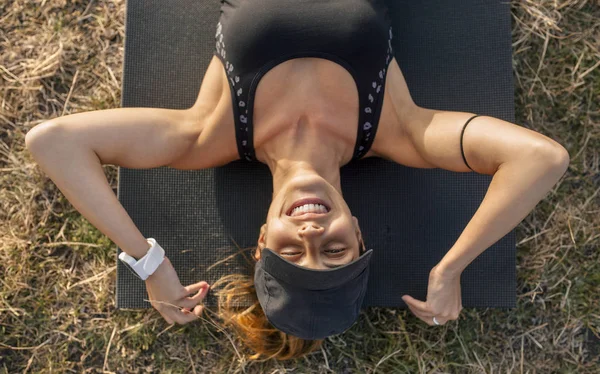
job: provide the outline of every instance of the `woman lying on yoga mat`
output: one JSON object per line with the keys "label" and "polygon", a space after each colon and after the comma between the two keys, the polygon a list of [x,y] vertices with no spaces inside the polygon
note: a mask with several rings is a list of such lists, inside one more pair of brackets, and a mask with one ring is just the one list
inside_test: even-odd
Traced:
{"label": "woman lying on yoga mat", "polygon": [[[273,175],[273,199],[253,253],[256,262],[254,279],[238,278],[224,291],[220,306],[225,321],[238,329],[244,342],[259,355],[281,359],[299,357],[318,348],[324,337],[345,331],[357,318],[367,285],[369,261],[374,251],[365,249],[359,225],[342,196],[339,168],[352,161],[376,156],[414,168],[440,168],[457,172],[475,172],[494,176],[484,201],[454,247],[430,272],[426,302],[403,296],[411,312],[431,326],[457,319],[461,309],[460,274],[475,257],[514,228],[535,206],[565,172],[570,155],[561,145],[541,134],[497,118],[423,108],[414,103],[392,51],[393,32],[383,1],[354,0],[313,2],[306,0],[224,0],[215,36],[215,52],[203,80],[196,103],[189,109],[123,108],[75,114],[53,119],[35,127],[26,135],[26,145],[39,164],[78,211],[136,261],[141,259],[149,298],[178,306],[151,302],[168,323],[186,323],[200,316],[208,286],[205,281],[183,287],[169,260],[162,257],[160,245],[143,237],[111,190],[100,165],[110,164],[139,169],[167,166],[188,170],[217,167],[238,159],[265,163]],[[227,296],[240,297],[250,295],[256,300],[252,307],[240,312],[224,302]]]}

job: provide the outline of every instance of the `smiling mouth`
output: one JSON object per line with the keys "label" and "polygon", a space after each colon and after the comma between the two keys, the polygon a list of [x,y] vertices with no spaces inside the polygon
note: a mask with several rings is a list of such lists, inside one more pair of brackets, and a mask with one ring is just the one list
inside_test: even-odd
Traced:
{"label": "smiling mouth", "polygon": [[326,213],[320,212],[305,212],[294,215],[295,218],[300,216],[304,217],[308,217],[308,215],[317,217],[325,215],[329,213],[331,209],[329,205],[325,203],[322,199],[316,198],[304,198],[294,202],[290,208],[286,211],[286,215],[291,216],[291,215],[295,208],[300,207],[307,204],[318,204],[324,206],[327,211]]}

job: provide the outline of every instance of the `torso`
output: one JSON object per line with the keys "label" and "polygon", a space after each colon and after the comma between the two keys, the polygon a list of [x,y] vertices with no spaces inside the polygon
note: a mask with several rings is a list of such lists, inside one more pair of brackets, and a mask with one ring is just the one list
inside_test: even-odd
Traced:
{"label": "torso", "polygon": [[[358,117],[358,94],[354,80],[347,70],[332,61],[316,58],[297,58],[282,63],[270,70],[261,80],[257,88],[254,105],[254,144],[260,159],[260,147],[271,138],[285,130],[290,122],[304,116],[319,121],[325,131],[335,134],[348,148],[346,161],[350,161],[357,135]],[[197,117],[194,125],[200,127],[201,133],[196,144],[185,157],[172,166],[184,169],[198,169],[224,165],[239,158],[236,144],[233,111],[229,87],[224,67],[218,57],[214,56],[206,72],[196,103],[192,109]],[[414,104],[396,60],[392,59],[386,79],[384,99],[378,128],[372,147],[364,157],[383,157],[390,152],[390,146],[405,150],[408,165],[417,156],[408,137],[408,126],[411,115],[418,107]]]}

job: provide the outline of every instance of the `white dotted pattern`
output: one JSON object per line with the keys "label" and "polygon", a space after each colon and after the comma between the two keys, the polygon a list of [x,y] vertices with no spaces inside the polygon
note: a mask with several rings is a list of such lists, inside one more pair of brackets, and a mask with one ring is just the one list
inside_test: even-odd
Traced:
{"label": "white dotted pattern", "polygon": [[[391,25],[388,32],[389,35],[387,53],[384,66],[378,72],[379,82],[376,78],[371,84],[372,91],[368,93],[367,99],[369,103],[373,104],[375,100],[374,95],[377,95],[381,92],[382,86],[385,82],[384,80],[386,72],[386,68],[388,65],[393,54],[392,39],[393,37]],[[364,144],[370,141],[371,132],[366,132],[372,128],[372,125],[374,112],[370,106],[365,106],[364,111],[367,115],[364,123],[362,129],[367,133],[363,133],[363,139],[359,143]],[[363,156],[365,152],[366,147],[360,144],[354,158],[359,158]]]}
{"label": "white dotted pattern", "polygon": [[[215,36],[217,53],[225,60],[225,67],[229,80],[234,88],[240,81],[240,77],[234,74],[234,65],[226,60],[227,53],[226,55],[225,45],[223,41],[224,36],[222,32],[222,25],[219,20],[217,27]],[[241,108],[245,108],[243,114],[239,114],[240,129],[246,133],[248,132],[248,127],[246,125],[248,121],[248,109],[246,108],[246,103],[240,98],[237,105]],[[244,155],[247,161],[251,161],[250,152],[245,151]],[[240,87],[236,90],[236,94],[239,98],[244,90]],[[242,141],[242,144],[245,148],[248,144],[248,140],[246,139]]]}
{"label": "white dotted pattern", "polygon": [[[384,66],[379,70],[376,78],[371,85],[372,91],[368,93],[367,99],[370,104],[375,104],[375,99],[374,95],[378,96],[381,91],[387,67],[393,54],[392,40],[393,36],[392,29],[390,25],[387,53]],[[234,70],[233,64],[226,60],[226,55],[225,44],[223,41],[222,26],[221,22],[218,22],[215,36],[217,53],[226,61],[225,66],[226,72],[233,87],[240,81],[239,76],[233,74]],[[366,116],[365,122],[363,123],[362,130],[364,131],[362,139],[359,143],[365,144],[370,141],[371,132],[366,132],[372,128],[372,124],[374,111],[369,105],[363,109]],[[240,130],[248,132],[248,127],[242,126],[248,123],[248,109],[245,102],[240,98],[238,102],[238,107],[244,108],[244,113],[239,115]],[[366,149],[364,145],[360,145],[354,157],[359,158],[363,156]],[[245,158],[249,161],[251,161],[250,153],[247,149],[244,153]],[[236,92],[237,96],[240,97],[244,91],[239,87]],[[242,141],[242,146],[247,146],[248,142],[247,139]]]}

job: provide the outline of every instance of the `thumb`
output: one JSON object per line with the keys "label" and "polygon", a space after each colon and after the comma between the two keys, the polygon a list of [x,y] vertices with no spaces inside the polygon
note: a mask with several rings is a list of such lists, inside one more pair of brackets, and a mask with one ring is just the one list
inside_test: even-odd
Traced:
{"label": "thumb", "polygon": [[198,305],[193,309],[193,313],[197,316],[199,317],[201,316],[204,309],[204,306],[202,305]]}
{"label": "thumb", "polygon": [[422,301],[414,299],[414,298],[408,295],[404,295],[402,298],[405,303],[412,305],[419,308],[425,308],[425,305],[426,303]]}

